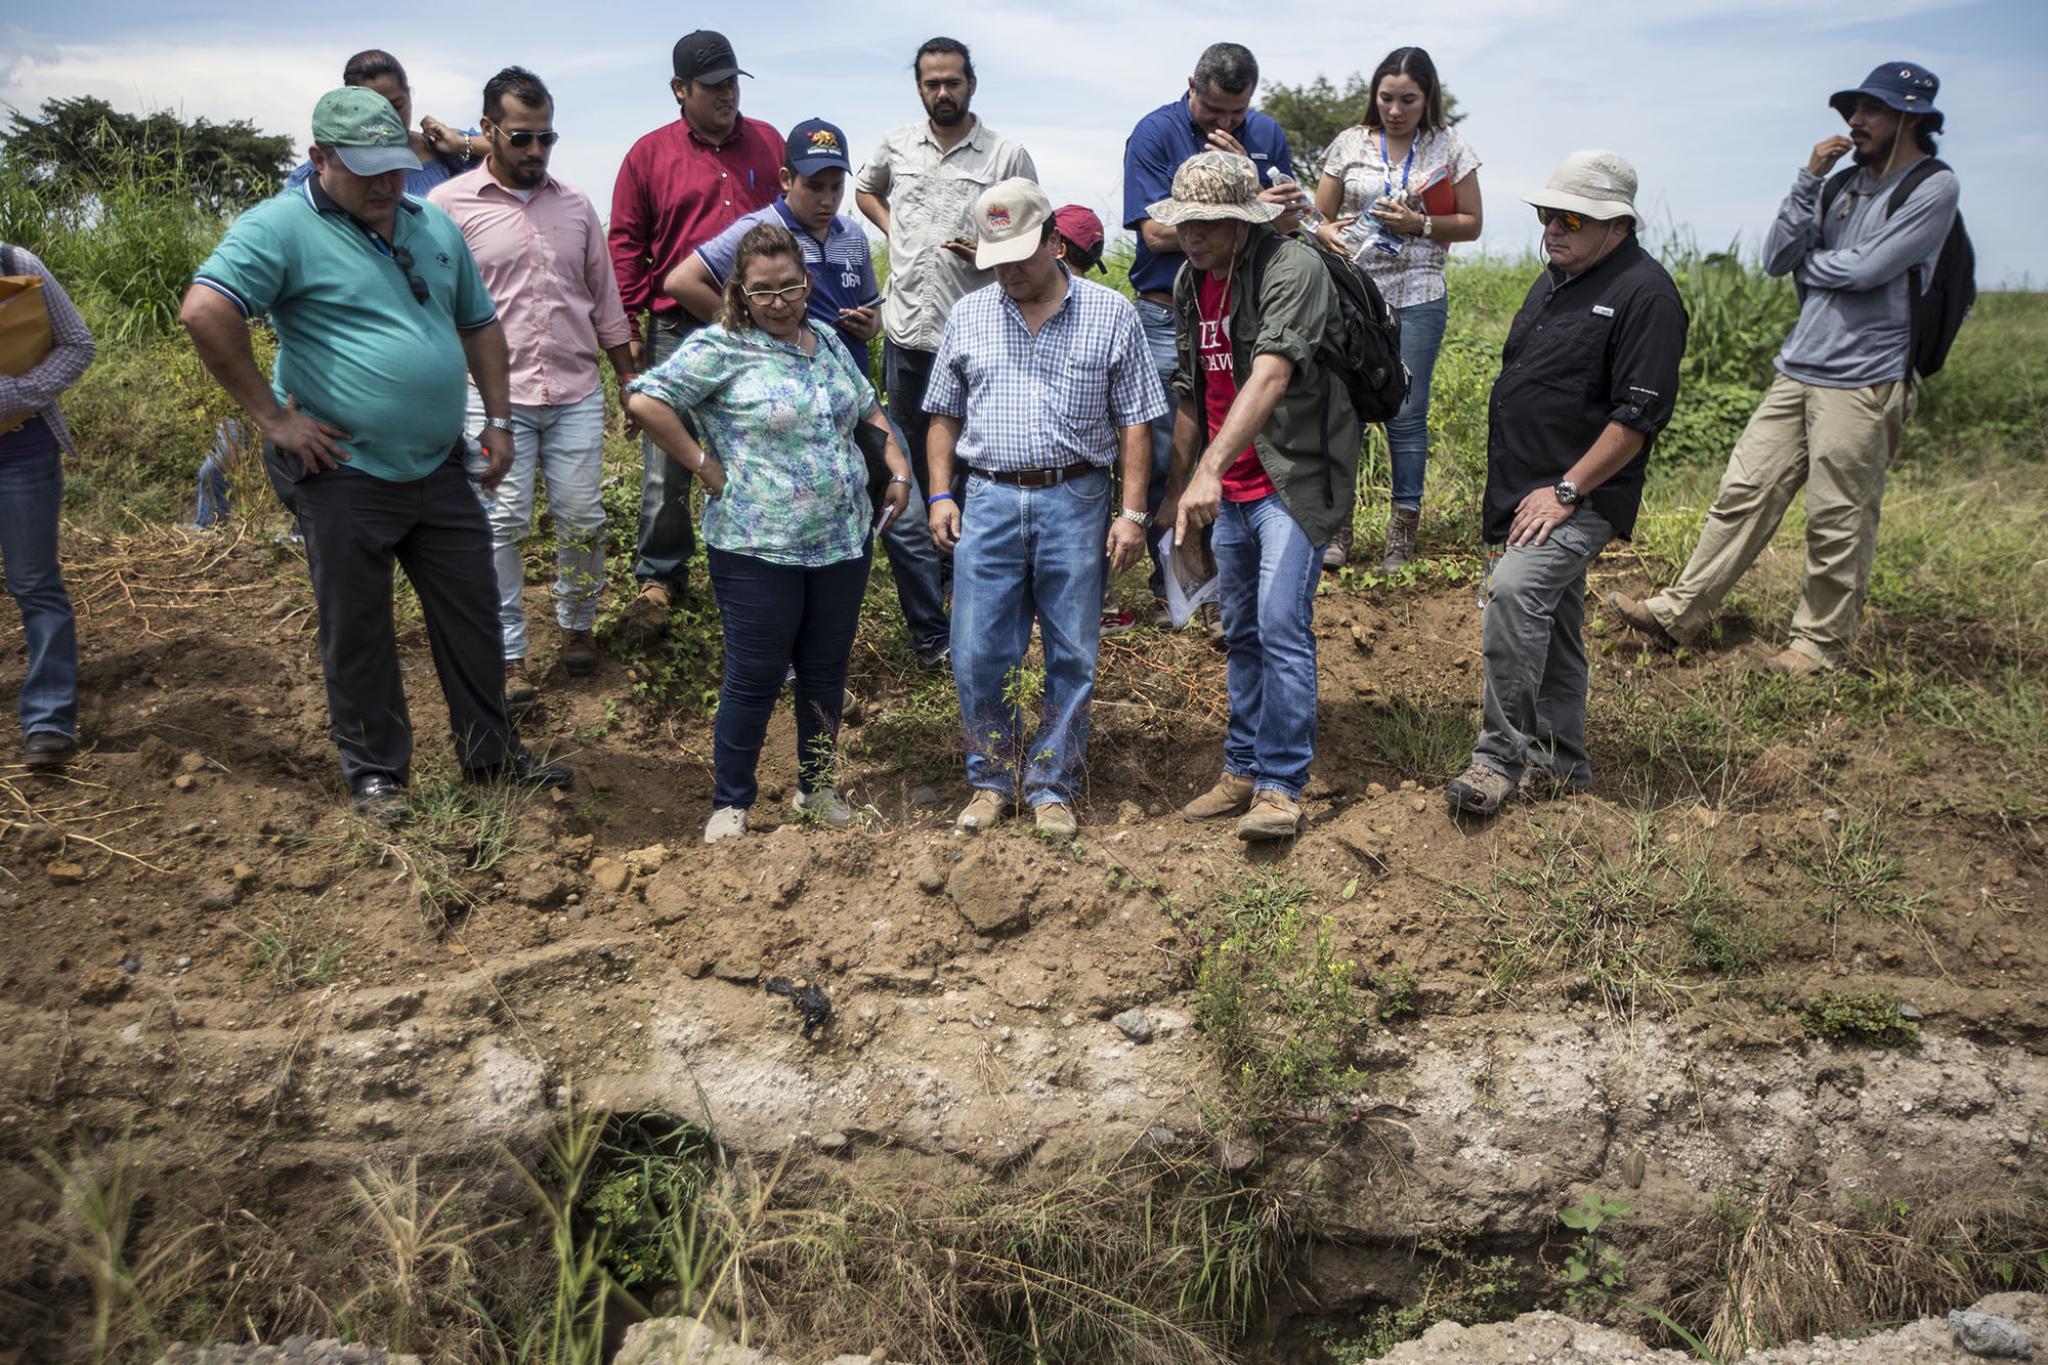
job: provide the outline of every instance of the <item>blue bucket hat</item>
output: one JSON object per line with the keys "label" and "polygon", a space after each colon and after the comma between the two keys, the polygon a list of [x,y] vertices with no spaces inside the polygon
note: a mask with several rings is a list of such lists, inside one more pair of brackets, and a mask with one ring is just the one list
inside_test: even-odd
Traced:
{"label": "blue bucket hat", "polygon": [[1854,110],[1857,99],[1863,96],[1873,97],[1896,111],[1917,115],[1930,133],[1940,131],[1945,116],[1933,105],[1939,89],[1939,79],[1924,66],[1908,61],[1882,63],[1872,70],[1859,87],[1837,92],[1829,98],[1829,105],[1846,119]]}

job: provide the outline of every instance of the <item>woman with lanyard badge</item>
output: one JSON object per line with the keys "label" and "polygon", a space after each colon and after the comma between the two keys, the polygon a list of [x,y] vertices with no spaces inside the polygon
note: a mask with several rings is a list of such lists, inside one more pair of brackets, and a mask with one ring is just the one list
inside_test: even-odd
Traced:
{"label": "woman with lanyard badge", "polygon": [[[1382,571],[1397,569],[1414,557],[1428,451],[1428,416],[1431,376],[1447,321],[1446,260],[1448,243],[1477,240],[1483,223],[1477,157],[1446,122],[1441,87],[1431,57],[1420,47],[1403,47],[1389,54],[1375,70],[1363,123],[1341,132],[1325,153],[1315,204],[1326,221],[1315,234],[1326,247],[1356,258],[1400,318],[1401,354],[1412,376],[1409,398],[1386,426],[1391,466],[1391,513]],[[1350,553],[1353,529],[1348,521],[1324,552],[1325,568],[1342,567]]]}

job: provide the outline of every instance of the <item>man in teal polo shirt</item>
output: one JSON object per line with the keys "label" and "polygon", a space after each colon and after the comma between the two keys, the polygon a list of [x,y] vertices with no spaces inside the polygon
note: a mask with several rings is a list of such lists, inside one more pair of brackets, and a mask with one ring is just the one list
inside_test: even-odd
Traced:
{"label": "man in teal polo shirt", "polygon": [[[467,373],[473,374],[487,410],[485,487],[495,485],[511,462],[507,348],[492,302],[459,229],[438,209],[403,194],[403,173],[416,164],[396,110],[376,91],[354,86],[328,92],[313,111],[312,178],[243,214],[198,272],[180,313],[202,361],[263,431],[266,466],[305,535],[333,735],[357,810],[389,824],[403,818],[413,745],[391,613],[393,563],[402,564],[419,598],[463,773],[472,782],[506,777],[553,786],[569,785],[568,769],[535,761],[521,749],[506,713],[489,529],[461,462]],[[270,313],[280,343],[273,380],[266,384],[253,362],[247,319]]]}

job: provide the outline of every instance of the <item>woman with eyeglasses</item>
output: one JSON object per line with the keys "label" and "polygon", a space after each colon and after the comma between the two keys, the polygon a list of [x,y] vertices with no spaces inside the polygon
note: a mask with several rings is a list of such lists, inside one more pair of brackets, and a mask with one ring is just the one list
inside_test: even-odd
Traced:
{"label": "woman with eyeglasses", "polygon": [[[789,669],[795,672],[799,815],[841,828],[855,817],[835,786],[836,746],[847,666],[871,562],[870,526],[876,521],[855,430],[862,422],[879,431],[890,476],[881,517],[900,516],[907,501],[908,465],[877,405],[874,388],[843,346],[822,336],[805,317],[810,278],[796,241],[780,224],[761,224],[740,239],[717,322],[686,337],[674,355],[630,384],[626,412],[655,444],[703,483],[707,496],[702,529],[724,634],[724,673],[715,725],[713,810],[702,837],[707,844],[743,835],[757,794],[756,767],[770,716]],[[682,420],[687,413],[702,441]]]}
{"label": "woman with eyeglasses", "polygon": [[[1428,415],[1433,368],[1445,332],[1448,309],[1446,270],[1448,244],[1476,240],[1483,226],[1477,157],[1449,124],[1442,88],[1430,56],[1419,47],[1402,47],[1389,54],[1375,70],[1362,123],[1340,133],[1325,153],[1315,203],[1326,221],[1315,233],[1324,246],[1357,259],[1399,317],[1402,357],[1412,376],[1409,396],[1397,415],[1385,424],[1391,464],[1391,509],[1382,571],[1392,571],[1414,558],[1428,452]],[[1342,567],[1351,551],[1352,527],[1349,520],[1325,550],[1325,568]]]}

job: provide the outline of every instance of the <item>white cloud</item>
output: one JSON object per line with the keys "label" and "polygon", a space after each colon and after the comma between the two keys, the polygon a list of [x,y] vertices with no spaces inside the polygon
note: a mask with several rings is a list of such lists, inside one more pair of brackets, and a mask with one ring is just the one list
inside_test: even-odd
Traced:
{"label": "white cloud", "polygon": [[[2036,225],[2048,218],[2048,186],[2011,168],[2043,164],[2044,111],[2037,68],[2044,22],[2023,0],[1869,0],[1851,9],[1814,0],[1581,0],[1452,0],[1389,25],[1382,15],[1292,0],[1263,4],[1137,0],[1087,11],[1002,0],[939,16],[924,3],[886,0],[858,12],[814,2],[745,11],[718,18],[756,79],[746,85],[746,110],[783,128],[814,115],[833,119],[863,152],[888,128],[920,116],[907,68],[912,50],[936,30],[972,44],[981,78],[976,110],[1030,147],[1055,202],[1082,201],[1113,223],[1120,217],[1122,144],[1138,117],[1177,95],[1203,44],[1227,37],[1253,46],[1267,79],[1292,82],[1369,70],[1396,41],[1428,46],[1470,116],[1462,130],[1484,160],[1488,250],[1519,250],[1535,241],[1534,222],[1517,200],[1578,145],[1615,146],[1638,162],[1650,214],[1687,226],[1707,245],[1758,238],[1811,144],[1838,126],[1823,99],[1880,61],[1910,50],[1943,74],[1951,132],[1942,153],[1958,167],[1986,281],[2048,278],[2048,254]],[[634,139],[675,115],[666,87],[670,45],[685,23],[671,8],[637,0],[573,14],[535,0],[501,0],[478,32],[408,34],[281,15],[257,30],[224,6],[219,21],[138,12],[118,43],[87,35],[60,9],[18,17],[0,65],[0,99],[30,109],[51,95],[97,94],[123,107],[164,106],[218,120],[243,116],[304,143],[311,104],[354,49],[389,44],[409,66],[417,111],[472,123],[483,78],[511,61],[535,67],[555,89],[563,134],[555,169],[606,207],[615,168]],[[2029,30],[1989,51],[1952,35],[1990,8]]]}

